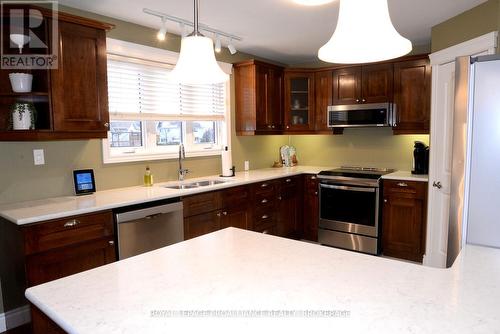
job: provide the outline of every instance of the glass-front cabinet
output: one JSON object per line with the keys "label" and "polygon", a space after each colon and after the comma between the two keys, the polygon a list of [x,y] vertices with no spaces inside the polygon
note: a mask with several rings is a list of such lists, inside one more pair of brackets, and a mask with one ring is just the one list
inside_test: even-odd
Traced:
{"label": "glass-front cabinet", "polygon": [[291,71],[289,72],[285,72],[285,118],[285,131],[307,131],[314,130],[314,72],[299,72]]}

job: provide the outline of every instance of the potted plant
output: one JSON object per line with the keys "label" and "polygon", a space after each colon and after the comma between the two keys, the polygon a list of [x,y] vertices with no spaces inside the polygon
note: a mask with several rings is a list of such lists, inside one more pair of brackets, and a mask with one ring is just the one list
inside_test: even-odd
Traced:
{"label": "potted plant", "polygon": [[14,130],[35,130],[36,111],[34,106],[32,102],[15,102],[11,108],[11,128]]}

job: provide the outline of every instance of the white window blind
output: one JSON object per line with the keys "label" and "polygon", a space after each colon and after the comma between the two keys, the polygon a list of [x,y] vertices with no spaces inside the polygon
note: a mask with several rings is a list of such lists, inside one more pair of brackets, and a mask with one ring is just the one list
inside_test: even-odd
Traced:
{"label": "white window blind", "polygon": [[224,83],[219,84],[201,85],[192,86],[173,83],[169,81],[169,72],[173,69],[171,65],[139,60],[124,59],[120,56],[108,56],[108,79],[109,109],[111,117],[122,118],[129,118],[133,114],[140,119],[148,119],[150,115],[157,119],[190,119],[194,118],[208,120],[219,120],[223,118],[226,110],[226,88]]}

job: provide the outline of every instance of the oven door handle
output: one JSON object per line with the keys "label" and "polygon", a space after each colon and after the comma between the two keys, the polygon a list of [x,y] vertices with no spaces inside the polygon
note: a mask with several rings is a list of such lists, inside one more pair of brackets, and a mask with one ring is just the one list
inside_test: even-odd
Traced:
{"label": "oven door handle", "polygon": [[373,193],[377,191],[376,190],[375,188],[367,188],[357,187],[343,186],[331,185],[320,183],[320,187],[323,188],[331,189],[344,190],[348,190],[360,192],[369,192]]}

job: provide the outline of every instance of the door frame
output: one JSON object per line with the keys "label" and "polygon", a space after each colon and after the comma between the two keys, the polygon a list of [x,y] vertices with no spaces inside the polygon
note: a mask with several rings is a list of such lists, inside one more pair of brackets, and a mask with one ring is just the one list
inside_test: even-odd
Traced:
{"label": "door frame", "polygon": [[[446,151],[445,142],[451,143],[451,139],[447,141],[443,140],[443,136],[434,135],[452,127],[443,125],[453,121],[453,117],[444,113],[440,107],[444,104],[443,99],[453,102],[455,96],[440,96],[439,94],[444,85],[448,86],[447,78],[439,75],[441,67],[454,63],[456,58],[462,56],[470,56],[480,54],[495,54],[498,41],[498,32],[494,31],[489,33],[434,53],[429,56],[432,68],[431,118],[430,135],[430,155],[428,201],[427,219],[426,250],[423,261],[423,265],[435,267],[446,268],[447,254],[449,215],[449,202],[446,198],[449,194],[449,188],[451,175],[445,175],[443,168],[449,164],[444,162],[452,157]],[[433,183],[440,181],[443,186],[442,190],[434,187]],[[448,91],[454,94],[454,90],[448,87]],[[453,134],[448,132],[448,137]]]}

